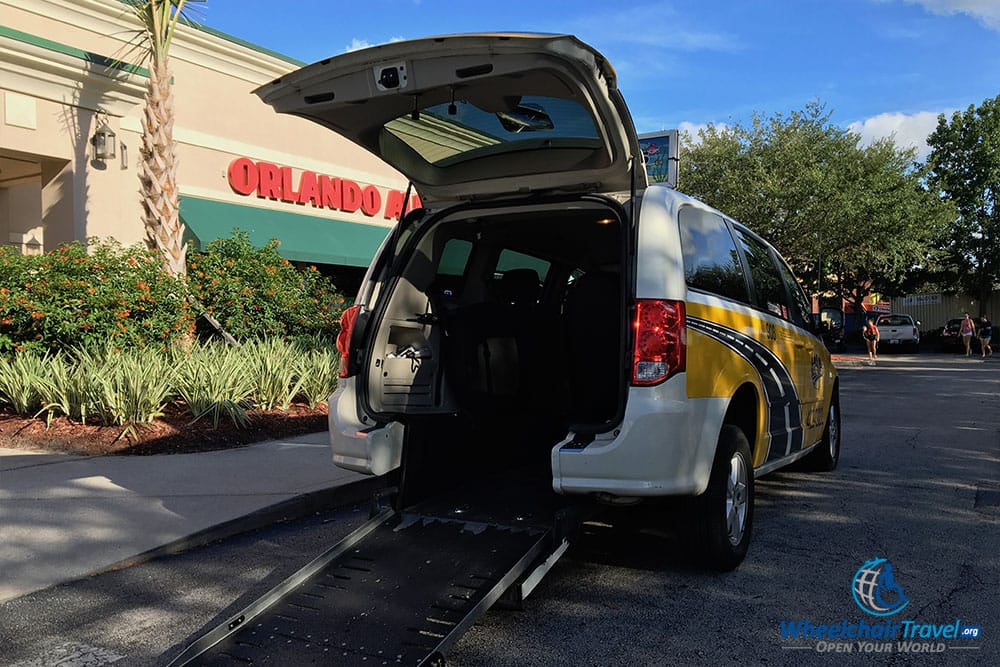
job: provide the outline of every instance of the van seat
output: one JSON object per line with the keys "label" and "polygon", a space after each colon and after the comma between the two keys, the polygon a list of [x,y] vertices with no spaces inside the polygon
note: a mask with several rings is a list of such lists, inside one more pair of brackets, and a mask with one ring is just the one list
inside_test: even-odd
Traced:
{"label": "van seat", "polygon": [[519,410],[530,401],[529,396],[537,391],[539,366],[545,352],[542,347],[549,338],[539,316],[537,302],[541,290],[538,275],[533,269],[513,269],[504,273],[494,286],[495,300],[461,307],[451,312],[446,326],[448,330],[450,379],[467,406],[482,416],[498,412],[509,413],[512,408]]}

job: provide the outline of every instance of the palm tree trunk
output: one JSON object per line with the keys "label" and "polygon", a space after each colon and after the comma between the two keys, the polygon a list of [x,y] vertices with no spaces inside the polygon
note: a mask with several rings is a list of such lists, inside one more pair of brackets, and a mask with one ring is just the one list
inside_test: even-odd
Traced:
{"label": "palm tree trunk", "polygon": [[186,244],[184,240],[184,226],[179,217],[179,195],[176,176],[177,160],[174,151],[172,131],[174,115],[171,77],[168,58],[164,56],[160,58],[154,58],[149,71],[150,75],[142,124],[143,132],[140,166],[140,176],[147,246],[160,252],[166,270],[174,276],[186,275]]}

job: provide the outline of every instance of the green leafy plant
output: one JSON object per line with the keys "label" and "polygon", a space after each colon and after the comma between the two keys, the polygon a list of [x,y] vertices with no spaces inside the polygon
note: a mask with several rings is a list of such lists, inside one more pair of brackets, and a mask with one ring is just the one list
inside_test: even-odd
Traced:
{"label": "green leafy plant", "polygon": [[58,354],[50,359],[47,365],[47,377],[41,378],[38,385],[38,389],[43,407],[35,416],[43,414],[50,425],[53,418],[61,415],[82,422],[86,422],[88,415],[92,414],[95,402],[95,372],[103,362],[103,358],[96,358],[84,351],[80,351],[78,356]]}
{"label": "green leafy plant", "polygon": [[150,423],[164,414],[164,410],[173,392],[175,372],[164,355],[155,350],[132,350],[109,357],[94,379],[95,409],[104,424],[125,426],[122,435],[136,437],[138,425]]}
{"label": "green leafy plant", "polygon": [[252,397],[256,384],[243,348],[233,348],[219,344],[195,345],[187,354],[180,358],[177,375],[177,394],[185,403],[193,418],[192,423],[208,416],[216,429],[224,418],[229,419],[236,427],[249,426],[250,420],[246,411],[252,407]]}
{"label": "green leafy plant", "polygon": [[0,356],[23,350],[42,352],[101,345],[111,340],[116,348],[166,347],[193,331],[193,319],[185,299],[186,290],[183,282],[166,274],[156,253],[137,246],[123,247],[114,242],[93,241],[88,248],[78,242],[61,246],[52,252],[37,256],[19,256],[8,248],[0,248],[0,273],[4,278],[0,293]]}
{"label": "green leafy plant", "polygon": [[300,380],[300,395],[312,410],[321,402],[325,402],[337,386],[340,360],[335,348],[331,347],[313,349],[305,351],[298,358],[297,370]]}
{"label": "green leafy plant", "polygon": [[245,354],[255,381],[254,399],[258,407],[265,410],[279,409],[287,410],[299,392],[301,385],[301,380],[299,376],[297,360],[299,353],[296,347],[281,339],[272,338],[258,341],[245,346]]}
{"label": "green leafy plant", "polygon": [[33,416],[42,408],[42,398],[39,388],[46,380],[49,374],[47,367],[48,356],[30,353],[17,355],[9,361],[0,360],[0,404],[8,405],[15,414]]}
{"label": "green leafy plant", "polygon": [[190,413],[192,423],[208,417],[217,429],[224,420],[240,428],[249,425],[253,408],[288,410],[293,401],[304,400],[313,408],[333,391],[337,382],[338,357],[330,339],[319,336],[306,336],[291,340],[272,338],[234,347],[217,342],[195,343],[187,347],[149,348],[119,350],[111,340],[102,346],[78,347],[62,353],[52,354],[28,350],[15,353],[8,359],[0,358],[0,410],[28,417],[44,417],[48,423],[61,415],[75,421],[123,427],[122,436],[138,436],[138,429],[162,416],[172,401]]}
{"label": "green leafy plant", "polygon": [[[330,280],[312,266],[299,270],[279,254],[279,241],[273,240],[261,248],[254,247],[245,231],[234,229],[232,237],[211,241],[200,255],[192,253],[188,260],[188,281],[192,293],[231,335],[240,340],[307,334],[335,335],[339,329],[339,320],[346,301]],[[211,330],[199,321],[200,332],[211,334]]]}

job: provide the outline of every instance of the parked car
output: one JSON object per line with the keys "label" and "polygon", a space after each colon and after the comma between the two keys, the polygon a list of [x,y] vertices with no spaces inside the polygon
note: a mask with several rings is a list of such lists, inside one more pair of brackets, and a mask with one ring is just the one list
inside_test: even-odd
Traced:
{"label": "parked car", "polygon": [[876,322],[879,332],[879,351],[886,348],[895,349],[908,349],[914,352],[919,351],[920,336],[919,323],[911,316],[907,314],[895,314],[881,315]]}
{"label": "parked car", "polygon": [[275,110],[315,120],[381,157],[411,179],[424,207],[407,213],[380,248],[337,338],[343,365],[338,390],[330,397],[330,434],[335,464],[374,475],[402,470],[397,505],[406,508],[448,488],[476,489],[488,475],[527,495],[530,480],[539,480],[540,507],[556,493],[624,505],[671,496],[689,498],[685,524],[701,564],[724,571],[740,564],[750,543],[756,477],[800,460],[815,471],[835,468],[841,447],[838,376],[813,322],[810,302],[784,260],[765,240],[732,218],[663,184],[648,184],[640,147],[612,68],[601,54],[571,35],[452,35],[394,43],[340,55],[288,74],[256,91]]}
{"label": "parked car", "polygon": [[845,315],[843,310],[839,308],[825,307],[820,310],[819,317],[820,331],[823,342],[830,351],[843,352],[846,350],[846,330],[844,324]]}
{"label": "parked car", "polygon": [[961,339],[960,333],[961,325],[963,318],[953,318],[948,320],[946,324],[940,333],[939,345],[942,351],[964,351],[964,345]]}

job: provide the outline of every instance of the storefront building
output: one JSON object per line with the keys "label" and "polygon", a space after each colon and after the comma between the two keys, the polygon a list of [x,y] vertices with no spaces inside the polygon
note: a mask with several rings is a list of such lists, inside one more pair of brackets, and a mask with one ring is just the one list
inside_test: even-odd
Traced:
{"label": "storefront building", "polygon": [[[182,217],[192,241],[201,246],[240,227],[257,246],[277,237],[281,253],[288,259],[347,272],[366,265],[402,209],[406,179],[367,152],[310,121],[277,114],[251,93],[255,88],[305,64],[212,30],[180,25],[169,54],[174,80],[174,125]],[[65,242],[108,236],[126,245],[143,242],[137,161],[141,136],[140,120],[148,75],[131,46],[139,27],[129,8],[117,0],[0,0],[0,241],[28,254],[46,252]],[[96,150],[100,134],[114,142],[114,152]]]}

